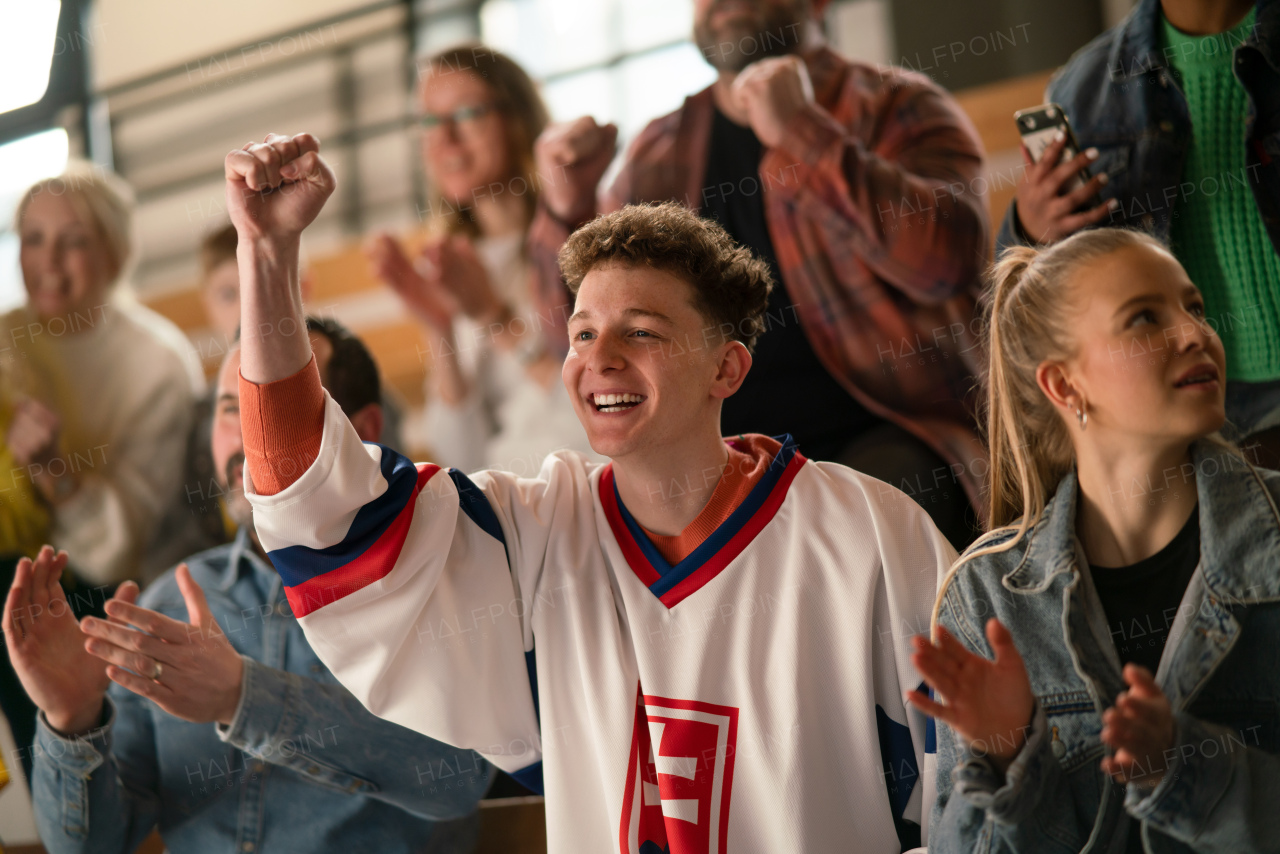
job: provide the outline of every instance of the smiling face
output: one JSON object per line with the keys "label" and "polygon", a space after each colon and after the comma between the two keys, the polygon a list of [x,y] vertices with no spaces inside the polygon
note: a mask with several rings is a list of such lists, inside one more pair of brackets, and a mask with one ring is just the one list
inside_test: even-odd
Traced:
{"label": "smiling face", "polygon": [[[1226,370],[1223,343],[1205,320],[1203,299],[1177,260],[1166,251],[1142,244],[1112,252],[1074,272],[1069,284],[1074,310],[1067,316],[1077,352],[1063,366],[1064,377],[1083,397],[1089,410],[1088,430],[1096,437],[1117,436],[1145,443],[1183,443],[1211,434],[1223,425]],[[1091,433],[1071,430],[1079,442]]]}
{"label": "smiling face", "polygon": [[693,305],[691,285],[669,273],[649,267],[614,263],[593,268],[583,277],[569,323],[570,349],[562,370],[563,381],[594,451],[617,460],[662,451],[689,437],[719,430],[720,402],[738,389],[750,364],[750,356],[741,342],[724,340]]}
{"label": "smiling face", "polygon": [[117,272],[104,240],[91,222],[87,222],[67,196],[41,193],[32,197],[23,214],[19,228],[21,244],[20,264],[30,305],[41,319],[47,319],[72,313],[89,314],[106,299],[108,289]]}
{"label": "smiling face", "polygon": [[[487,192],[490,184],[500,184],[513,177],[513,166],[504,116],[495,103],[495,94],[481,78],[465,70],[437,71],[423,76],[419,91],[419,102],[422,113],[445,119],[437,127],[422,130],[422,151],[427,170],[441,195],[453,202],[471,204],[477,193]],[[460,110],[481,112],[456,123],[450,118]]]}

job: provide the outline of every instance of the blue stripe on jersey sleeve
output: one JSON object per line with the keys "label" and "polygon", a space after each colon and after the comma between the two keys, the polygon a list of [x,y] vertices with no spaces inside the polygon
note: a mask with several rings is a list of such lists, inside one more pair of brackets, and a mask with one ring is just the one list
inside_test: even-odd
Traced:
{"label": "blue stripe on jersey sleeve", "polygon": [[496,539],[506,547],[505,538],[498,519],[484,492],[462,472],[451,467],[448,472],[458,491],[460,507],[467,516],[483,531]]}
{"label": "blue stripe on jersey sleeve", "polygon": [[313,549],[303,546],[290,546],[270,552],[271,562],[281,576],[285,586],[291,587],[348,564],[358,558],[377,542],[412,498],[418,475],[417,469],[410,460],[384,445],[378,445],[381,450],[380,469],[388,487],[383,494],[366,504],[358,511],[342,541],[323,549]]}
{"label": "blue stripe on jersey sleeve", "polygon": [[[458,491],[461,509],[477,526],[500,542],[506,550],[505,538],[499,521],[483,490],[478,487],[461,471],[450,468],[448,472]],[[526,664],[536,718],[540,724],[540,708],[536,669],[536,659],[535,650],[531,649],[525,652]],[[540,763],[511,775],[532,790],[542,794],[541,767]],[[518,776],[536,767],[536,787]]]}
{"label": "blue stripe on jersey sleeve", "polygon": [[[937,743],[936,724],[934,718],[926,715],[926,729],[925,754],[937,754]],[[922,682],[917,690],[924,692],[932,699],[934,698],[933,691],[927,687],[926,683]]]}
{"label": "blue stripe on jersey sleeve", "polygon": [[895,819],[901,819],[903,815],[915,784],[919,778],[920,772],[915,756],[909,727],[894,721],[888,717],[881,706],[876,704],[876,718],[880,749],[889,799]]}
{"label": "blue stripe on jersey sleeve", "polygon": [[540,727],[540,712],[536,665],[536,651],[530,648],[525,654],[527,671],[532,693],[532,699],[536,718]]}

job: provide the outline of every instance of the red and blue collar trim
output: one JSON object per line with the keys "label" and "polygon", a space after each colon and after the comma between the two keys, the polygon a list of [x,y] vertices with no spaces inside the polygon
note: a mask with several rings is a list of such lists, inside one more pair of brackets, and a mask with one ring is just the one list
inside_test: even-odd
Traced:
{"label": "red and blue collar trim", "polygon": [[730,516],[688,556],[673,566],[657,550],[622,502],[617,490],[611,464],[606,467],[599,481],[599,492],[605,514],[614,535],[632,571],[665,606],[671,608],[712,580],[737,557],[774,516],[785,498],[792,481],[806,461],[789,435],[778,437],[781,447],[761,478]]}

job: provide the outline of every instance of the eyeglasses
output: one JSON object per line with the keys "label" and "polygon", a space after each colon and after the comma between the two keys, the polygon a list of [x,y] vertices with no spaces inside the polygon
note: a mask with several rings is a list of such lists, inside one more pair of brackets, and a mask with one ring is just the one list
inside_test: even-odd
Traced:
{"label": "eyeglasses", "polygon": [[456,127],[472,127],[473,123],[497,110],[496,106],[492,104],[479,104],[457,108],[451,113],[441,114],[425,113],[418,120],[420,127],[429,132],[446,125],[452,125]]}

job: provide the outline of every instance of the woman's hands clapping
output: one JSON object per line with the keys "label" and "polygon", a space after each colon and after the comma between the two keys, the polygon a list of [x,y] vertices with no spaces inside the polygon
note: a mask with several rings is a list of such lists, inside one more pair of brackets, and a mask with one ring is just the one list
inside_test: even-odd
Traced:
{"label": "woman's hands clapping", "polygon": [[990,619],[986,627],[987,638],[995,654],[994,662],[970,652],[943,628],[939,627],[936,645],[921,635],[912,639],[916,651],[910,660],[937,697],[936,701],[920,690],[907,692],[906,699],[927,714],[945,723],[958,733],[973,752],[988,756],[1003,772],[1025,744],[1034,705],[1034,698],[1024,664],[1007,629],[998,620]]}
{"label": "woman's hands clapping", "polygon": [[493,289],[488,274],[471,241],[461,234],[432,239],[423,247],[413,262],[390,235],[381,234],[374,237],[365,247],[375,275],[395,290],[417,316],[439,335],[449,335],[454,318],[461,314],[480,324],[503,323],[509,310]]}
{"label": "woman's hands clapping", "polygon": [[1115,706],[1104,711],[1101,738],[1115,753],[1102,759],[1102,769],[1121,784],[1133,782],[1153,786],[1159,783],[1167,769],[1168,759],[1176,740],[1176,727],[1171,705],[1149,671],[1142,667],[1131,663],[1124,666],[1123,675],[1130,688],[1119,695]]}

